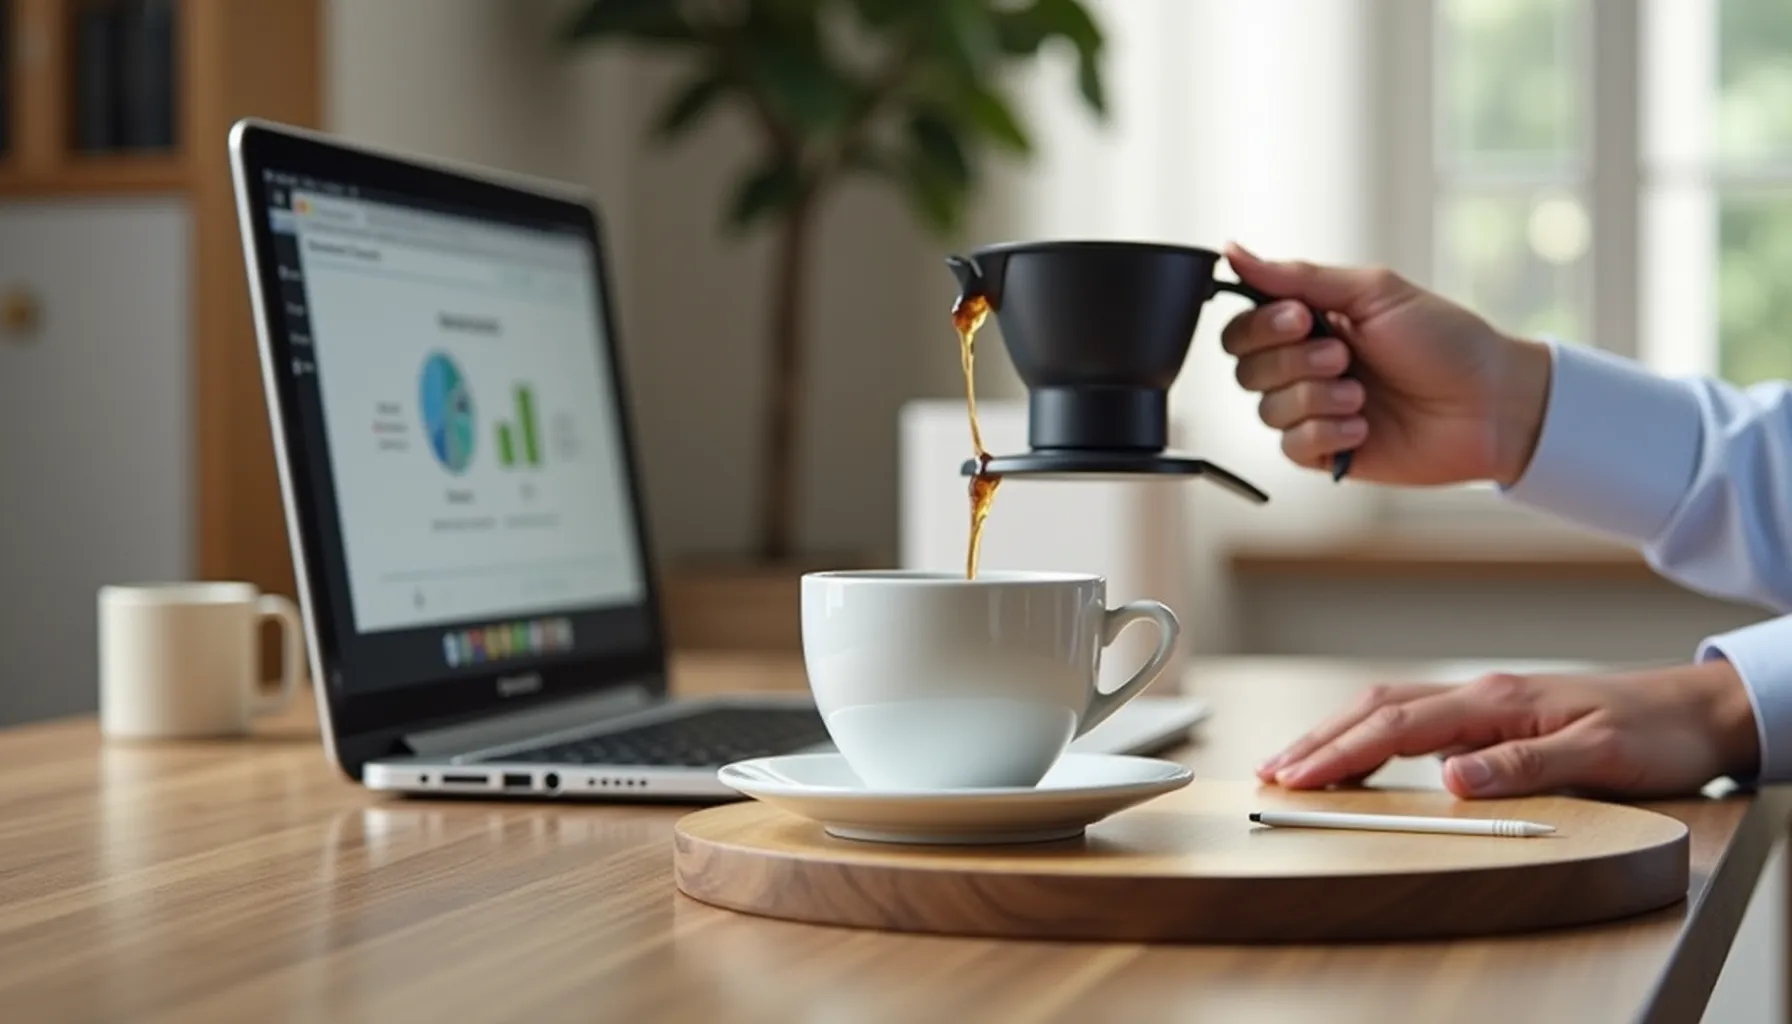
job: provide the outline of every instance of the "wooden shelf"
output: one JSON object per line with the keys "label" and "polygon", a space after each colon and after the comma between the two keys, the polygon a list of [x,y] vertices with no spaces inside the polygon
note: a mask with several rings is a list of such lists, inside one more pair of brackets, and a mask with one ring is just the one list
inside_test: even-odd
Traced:
{"label": "wooden shelf", "polygon": [[[79,23],[84,14],[111,9],[110,0],[12,0],[0,4],[0,17],[10,18],[4,34],[11,49],[2,69],[8,76],[8,148],[0,154],[0,197],[125,194],[161,194],[187,189],[193,185],[188,134],[202,108],[196,87],[207,69],[229,58],[227,53],[208,52],[205,30],[218,22],[217,0],[169,0],[166,38],[143,23],[134,23],[128,52],[113,52],[108,72],[93,80],[83,75]],[[94,149],[80,147],[74,122],[82,108],[80,89],[92,83],[97,126],[88,136],[101,145],[141,143],[141,147]],[[160,93],[144,91],[144,69],[154,70],[146,82],[166,86],[167,94],[132,108],[123,97],[156,97]],[[135,56],[138,78],[123,79],[130,56]],[[124,36],[112,38],[113,48],[127,46]]]}
{"label": "wooden shelf", "polygon": [[[112,85],[82,76],[83,56],[101,52],[83,15],[111,0],[0,0],[5,42],[6,146],[0,150],[0,201],[28,202],[53,197],[181,195],[190,238],[187,293],[169,298],[187,306],[190,328],[196,576],[246,580],[271,593],[296,594],[278,490],[226,144],[231,124],[247,115],[313,129],[322,126],[323,0],[174,0],[171,22],[133,26],[136,62],[126,62],[123,34],[114,38]],[[166,108],[157,103],[103,113],[104,96],[144,98],[143,82],[172,93]],[[169,40],[167,70],[154,60],[164,39]]]}
{"label": "wooden shelf", "polygon": [[0,197],[33,197],[67,195],[152,194],[184,191],[191,182],[187,164],[180,154],[113,155],[72,156],[52,171],[19,171],[0,164]]}
{"label": "wooden shelf", "polygon": [[1529,582],[1645,584],[1661,580],[1639,554],[1627,548],[1602,542],[1505,537],[1476,541],[1417,536],[1372,536],[1342,539],[1304,547],[1238,547],[1228,554],[1233,577],[1247,582],[1286,579],[1381,580],[1404,582]]}

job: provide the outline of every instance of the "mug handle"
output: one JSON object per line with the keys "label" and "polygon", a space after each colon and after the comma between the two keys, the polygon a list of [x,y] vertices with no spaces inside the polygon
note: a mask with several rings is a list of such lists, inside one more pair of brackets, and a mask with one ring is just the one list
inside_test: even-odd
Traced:
{"label": "mug handle", "polygon": [[299,612],[295,604],[284,596],[276,594],[265,594],[258,598],[257,607],[259,615],[258,621],[272,619],[280,623],[282,635],[282,672],[277,691],[259,693],[252,710],[257,715],[275,713],[284,709],[290,701],[303,668],[304,643]]}
{"label": "mug handle", "polygon": [[1179,622],[1171,609],[1160,601],[1143,599],[1129,602],[1118,608],[1106,610],[1102,640],[1103,648],[1111,645],[1125,627],[1137,621],[1150,620],[1158,626],[1159,638],[1155,651],[1142,667],[1125,682],[1111,691],[1095,690],[1076,735],[1084,735],[1138,694],[1159,675],[1171,656],[1180,632]]}
{"label": "mug handle", "polygon": [[[1213,283],[1216,291],[1225,291],[1240,295],[1259,307],[1280,300],[1244,283],[1221,280],[1216,278]],[[1323,312],[1307,304],[1312,326],[1307,337],[1311,339],[1336,337]],[[1333,455],[1332,474],[1334,482],[1341,480],[1348,472],[1351,465],[1353,452],[1347,449]],[[1348,369],[1342,376],[1350,377]]]}

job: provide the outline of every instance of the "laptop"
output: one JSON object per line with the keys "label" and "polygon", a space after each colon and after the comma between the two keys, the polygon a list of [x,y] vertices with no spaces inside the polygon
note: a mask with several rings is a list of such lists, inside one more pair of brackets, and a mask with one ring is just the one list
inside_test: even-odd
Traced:
{"label": "laptop", "polygon": [[[481,797],[712,800],[736,797],[716,776],[721,764],[750,757],[832,749],[821,715],[805,693],[678,699],[668,693],[668,658],[600,218],[589,196],[566,185],[377,150],[316,132],[250,119],[232,127],[229,150],[277,464],[326,753],[354,781],[378,791]],[[1144,753],[1176,745],[1205,711],[1198,699],[1141,696],[1074,744],[1075,750]]]}

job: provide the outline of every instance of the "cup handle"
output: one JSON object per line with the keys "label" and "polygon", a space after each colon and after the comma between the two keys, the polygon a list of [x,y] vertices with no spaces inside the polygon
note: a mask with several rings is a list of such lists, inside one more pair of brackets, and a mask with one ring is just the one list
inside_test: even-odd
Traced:
{"label": "cup handle", "polygon": [[259,620],[272,619],[281,624],[282,670],[278,689],[270,693],[259,693],[253,707],[253,713],[259,715],[279,712],[285,708],[291,700],[304,664],[304,641],[299,611],[291,600],[279,594],[264,594],[259,597],[257,604]]}
{"label": "cup handle", "polygon": [[[1233,282],[1215,279],[1213,283],[1216,291],[1225,291],[1239,295],[1260,306],[1280,300],[1242,282]],[[1335,337],[1325,314],[1317,308],[1307,305],[1312,326],[1307,337],[1313,339]],[[1348,473],[1352,460],[1353,451],[1347,450],[1336,453],[1333,458],[1332,473],[1334,481],[1339,481]],[[1342,376],[1350,377],[1348,368]]]}
{"label": "cup handle", "polygon": [[1173,651],[1180,632],[1179,622],[1171,609],[1159,601],[1143,599],[1129,602],[1118,608],[1106,610],[1102,640],[1103,649],[1109,646],[1128,625],[1141,620],[1150,620],[1158,626],[1159,638],[1155,651],[1142,667],[1124,683],[1109,692],[1096,691],[1092,696],[1077,733],[1078,737],[1085,734],[1138,694],[1161,673]]}

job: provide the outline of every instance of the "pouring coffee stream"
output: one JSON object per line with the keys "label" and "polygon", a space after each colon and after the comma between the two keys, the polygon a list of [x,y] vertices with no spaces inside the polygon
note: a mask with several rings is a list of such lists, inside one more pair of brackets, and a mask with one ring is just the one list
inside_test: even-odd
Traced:
{"label": "pouring coffee stream", "polygon": [[[975,577],[983,526],[999,482],[1009,477],[1051,479],[1205,477],[1255,503],[1267,503],[1268,495],[1240,477],[1204,459],[1168,452],[1168,390],[1181,373],[1204,304],[1222,291],[1237,294],[1260,306],[1276,299],[1248,285],[1215,278],[1220,253],[1195,247],[1128,241],[1053,241],[991,245],[946,260],[961,289],[952,311],[960,342],[974,454],[960,470],[971,479],[971,529],[966,572]],[[975,333],[990,313],[997,319],[1005,346],[1028,393],[1028,451],[994,456],[984,448],[977,421],[973,378]],[[1326,317],[1313,309],[1311,338],[1331,336]],[[1348,473],[1349,451],[1333,461],[1334,481]]]}
{"label": "pouring coffee stream", "polygon": [[967,409],[976,467],[970,482],[970,525],[966,569],[966,579],[975,579],[979,557],[982,531],[1001,480],[1000,476],[987,472],[992,456],[983,445],[976,408],[974,380],[975,360],[975,335],[984,322],[989,311],[989,304],[984,294],[962,293],[952,307],[952,320],[960,341],[961,362],[965,385]]}

